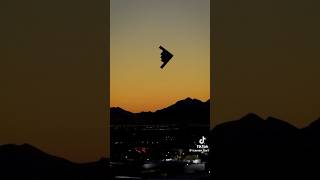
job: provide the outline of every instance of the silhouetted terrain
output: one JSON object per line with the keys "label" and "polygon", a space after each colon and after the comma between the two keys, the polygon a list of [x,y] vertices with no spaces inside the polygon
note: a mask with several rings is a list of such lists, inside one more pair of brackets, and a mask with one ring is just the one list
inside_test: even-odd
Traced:
{"label": "silhouetted terrain", "polygon": [[[254,114],[249,114],[241,119],[218,125],[211,131],[210,138],[210,166],[213,178],[222,179],[239,179],[243,178],[258,179],[287,179],[291,178],[310,179],[318,179],[320,176],[319,166],[320,160],[320,119],[315,121],[305,128],[299,129],[281,120],[274,118],[263,119]],[[57,157],[50,155],[28,144],[18,145],[9,144],[0,146],[0,173],[1,179],[50,179],[88,179],[92,180],[101,179],[110,179],[111,173],[109,167],[109,161],[105,159],[96,162],[79,164]],[[173,110],[178,112],[181,107],[185,108],[184,101],[182,101],[164,110],[158,111],[164,113]],[[124,112],[127,114],[135,116],[134,113]],[[149,112],[147,116],[151,116]],[[124,171],[127,169],[119,169]]]}
{"label": "silhouetted terrain", "polygon": [[203,102],[196,99],[186,98],[186,99],[178,101],[174,104],[166,108],[152,112],[131,113],[118,107],[111,107],[110,112],[111,125],[115,125],[120,124],[124,125],[127,124],[178,124],[182,125],[191,124],[201,124],[209,126],[210,108],[210,101]]}
{"label": "silhouetted terrain", "polygon": [[320,161],[320,120],[315,121],[305,128],[299,129],[281,120],[273,118],[268,118],[265,120],[254,114],[249,114],[239,120],[233,121],[218,125],[212,130],[210,140],[211,147],[210,164],[214,177],[225,179],[229,177],[260,179],[265,178],[274,179],[283,178],[287,179],[292,177],[304,179],[316,179],[320,177],[319,165]]}
{"label": "silhouetted terrain", "polygon": [[[208,160],[208,152],[191,152],[190,149],[197,149],[197,145],[202,137],[208,137],[210,130],[210,101],[203,102],[196,99],[187,98],[178,101],[172,105],[154,112],[147,112],[133,113],[122,109],[118,107],[111,108],[110,112],[111,130],[111,156],[112,172],[119,176],[141,177],[164,178],[191,179],[189,178],[197,179],[201,177],[208,177],[207,170],[205,164]],[[197,164],[192,164],[192,162],[197,162]],[[193,172],[188,175],[187,172]]]}
{"label": "silhouetted terrain", "polygon": [[91,180],[108,179],[109,173],[108,167],[109,163],[107,159],[102,159],[96,162],[79,164],[71,162],[62,158],[57,157],[47,154],[36,148],[32,146],[27,144],[19,145],[8,144],[6,145],[0,145],[0,179],[17,179],[48,180],[53,180],[64,179],[69,180],[73,179],[86,180]]}
{"label": "silhouetted terrain", "polygon": [[[190,148],[195,147],[194,143],[199,141],[202,136],[208,136],[210,129],[210,101],[203,102],[196,99],[186,98],[186,99],[178,101],[174,104],[163,109],[152,112],[131,113],[118,107],[111,108],[110,112],[111,130],[111,156],[112,160],[127,159],[130,157],[137,160],[154,158],[159,160],[164,158],[166,152],[175,149],[182,149],[186,151]],[[145,153],[134,155],[132,153],[128,154],[128,151],[133,152],[138,148],[144,148]]]}

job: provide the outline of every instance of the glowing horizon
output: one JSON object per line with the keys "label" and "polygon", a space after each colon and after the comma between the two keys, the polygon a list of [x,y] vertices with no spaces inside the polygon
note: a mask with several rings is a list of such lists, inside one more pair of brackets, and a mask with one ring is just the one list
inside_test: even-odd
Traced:
{"label": "glowing horizon", "polygon": [[[138,0],[134,1],[126,0],[111,0],[111,7],[110,64],[110,107],[120,107],[131,112],[154,111],[174,103],[179,100],[189,97],[205,101],[210,98],[210,0],[204,0],[199,1],[191,0],[166,0],[162,1]],[[159,48],[160,45],[164,47],[174,55],[164,69],[160,68],[161,64],[160,57],[161,50]]]}

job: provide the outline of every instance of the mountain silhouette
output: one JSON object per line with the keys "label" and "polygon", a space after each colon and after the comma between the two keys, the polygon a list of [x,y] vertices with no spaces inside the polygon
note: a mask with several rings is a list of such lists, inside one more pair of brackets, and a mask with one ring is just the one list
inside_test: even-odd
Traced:
{"label": "mountain silhouette", "polygon": [[[210,131],[210,101],[203,102],[199,100],[190,98],[185,98],[187,99],[180,100],[165,108],[152,112],[131,113],[118,107],[110,110],[110,117],[111,126],[110,130],[111,144],[110,150],[112,154],[110,158],[114,161],[123,161],[129,159],[124,157],[135,160],[149,159],[158,160],[162,160],[167,152],[173,152],[178,149],[189,150],[190,148],[195,146],[194,143],[199,141],[202,136],[208,136]],[[135,147],[141,147],[146,148],[145,154],[129,153],[127,152],[136,152]]]}
{"label": "mountain silhouette", "polygon": [[43,179],[47,179],[51,180],[56,179],[99,179],[107,179],[109,174],[107,169],[108,163],[107,159],[102,159],[96,162],[79,164],[78,163],[74,163],[65,159],[50,155],[30,145],[26,144],[20,145],[10,144],[0,145],[0,173],[1,179],[33,179],[37,180]]}
{"label": "mountain silhouette", "polygon": [[186,98],[186,99],[178,101],[176,103],[165,108],[154,112],[148,112],[132,113],[122,109],[118,107],[114,107],[110,109],[111,125],[122,124],[177,124],[181,125],[192,124],[205,125],[209,126],[210,122],[209,123],[210,113],[210,101],[203,102],[196,99]]}
{"label": "mountain silhouette", "polygon": [[279,145],[283,144],[283,140],[287,143],[294,134],[297,133],[298,129],[290,124],[275,118],[270,117],[265,120],[254,114],[249,114],[238,120],[229,122],[224,124],[218,125],[214,128],[213,134],[219,138],[214,139],[216,143],[219,142],[234,144],[239,143],[244,144],[244,143],[249,145],[253,143],[256,144],[266,144],[270,143],[273,144],[278,143]]}
{"label": "mountain silhouette", "polygon": [[132,113],[120,108],[121,107],[114,107],[110,108],[110,114],[111,124],[133,124],[136,123],[132,120],[134,120],[134,113]]}
{"label": "mountain silhouette", "polygon": [[[251,179],[276,179],[280,178],[287,179],[291,178],[310,179],[316,179],[320,178],[320,174],[317,165],[320,161],[320,119],[316,120],[306,127],[299,129],[282,120],[271,117],[264,119],[256,115],[251,113],[239,119],[218,125],[212,129],[209,139],[210,149],[209,165],[212,172],[212,176],[218,179],[242,178]],[[13,144],[0,145],[0,175],[1,179],[31,179],[40,180],[44,179],[48,180],[59,179],[78,179],[89,180],[110,179],[111,173],[109,168],[109,160],[105,159],[101,159],[95,162],[85,163],[75,163],[62,158],[51,155],[44,152],[39,149],[28,144],[17,145]],[[181,117],[185,117],[181,114],[187,109],[190,110],[189,115],[198,115],[197,111],[192,113],[192,109],[198,108],[202,110],[208,107],[209,101],[203,102],[193,99],[187,98],[163,109],[153,112],[133,113],[117,108],[113,109],[118,117],[124,117],[134,121],[141,120],[136,117],[154,116],[158,113],[164,116]]]}
{"label": "mountain silhouette", "polygon": [[246,178],[254,179],[269,178],[271,179],[299,177],[304,179],[320,177],[320,173],[316,164],[320,162],[320,120],[315,121],[305,128],[299,129],[284,121],[271,117],[264,119],[254,114],[249,114],[240,119],[218,125],[212,129],[210,137],[211,154],[210,155],[210,166],[215,177],[224,179],[233,178]]}

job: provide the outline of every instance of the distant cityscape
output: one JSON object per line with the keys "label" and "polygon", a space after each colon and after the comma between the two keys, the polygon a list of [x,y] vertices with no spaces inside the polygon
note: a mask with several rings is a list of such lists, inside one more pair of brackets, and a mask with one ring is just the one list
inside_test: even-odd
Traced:
{"label": "distant cityscape", "polygon": [[[167,176],[171,174],[178,174],[182,175],[191,174],[199,174],[204,175],[209,173],[207,167],[209,148],[207,143],[210,131],[210,101],[203,102],[196,99],[187,98],[176,103],[166,108],[153,112],[132,113],[117,107],[111,109],[111,162],[116,174],[119,168],[119,175],[138,176]],[[125,172],[123,167],[129,165],[132,167],[125,168],[135,172]],[[168,171],[170,168],[170,174]]]}

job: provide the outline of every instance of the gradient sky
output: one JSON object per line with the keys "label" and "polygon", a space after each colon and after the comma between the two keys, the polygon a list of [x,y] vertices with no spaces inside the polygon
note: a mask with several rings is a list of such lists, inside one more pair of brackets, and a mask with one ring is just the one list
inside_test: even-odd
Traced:
{"label": "gradient sky", "polygon": [[213,26],[212,32],[213,40],[213,53],[212,58],[214,110],[213,116],[214,125],[226,121],[238,119],[251,111],[264,117],[273,116],[287,121],[299,127],[303,127],[320,117],[320,70],[320,26],[318,22],[320,17],[320,2],[311,0],[259,0],[213,0],[211,9]]}
{"label": "gradient sky", "polygon": [[107,110],[108,78],[107,74],[108,24],[107,20],[109,10],[108,1],[102,0],[87,1],[83,0],[69,0],[65,1],[49,0],[32,0],[28,1],[22,0],[3,0],[0,7],[0,20],[1,24],[0,33],[0,117],[0,144],[12,143],[17,144],[28,143],[50,154],[65,158],[77,162],[95,161],[108,155],[107,146]]}
{"label": "gradient sky", "polygon": [[[209,99],[210,95],[210,0],[111,0],[111,20],[110,49],[111,53],[110,64],[110,106],[117,107],[121,107],[132,112],[149,111],[153,111],[165,107],[174,103],[178,100],[188,97],[196,98],[205,101]],[[164,69],[160,69],[161,64],[160,57],[161,50],[157,47],[161,45],[174,54],[173,59],[168,63]]]}

